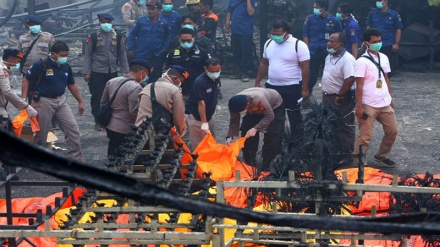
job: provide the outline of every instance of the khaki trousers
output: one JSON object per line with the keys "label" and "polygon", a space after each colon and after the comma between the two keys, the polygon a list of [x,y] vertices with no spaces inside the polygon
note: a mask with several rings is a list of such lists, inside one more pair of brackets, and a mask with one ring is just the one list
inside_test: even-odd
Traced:
{"label": "khaki trousers", "polygon": [[[201,128],[202,122],[197,120],[192,114],[189,114],[188,119],[188,124],[189,128],[190,138],[192,149],[193,150],[195,150],[206,134],[203,131],[203,134],[200,128]],[[212,120],[208,121],[210,131],[214,138],[215,138],[215,127],[213,118],[210,119]]]}
{"label": "khaki trousers", "polygon": [[359,128],[359,135],[358,135],[355,147],[355,152],[358,153],[359,151],[359,145],[365,145],[365,153],[367,153],[372,134],[372,132],[375,120],[382,124],[384,132],[384,136],[383,137],[379,148],[375,155],[375,156],[381,160],[388,158],[389,154],[394,143],[397,135],[397,122],[395,117],[394,110],[391,106],[388,106],[380,108],[375,108],[367,105],[363,105],[364,112],[370,116],[365,120],[361,118],[358,118]]}

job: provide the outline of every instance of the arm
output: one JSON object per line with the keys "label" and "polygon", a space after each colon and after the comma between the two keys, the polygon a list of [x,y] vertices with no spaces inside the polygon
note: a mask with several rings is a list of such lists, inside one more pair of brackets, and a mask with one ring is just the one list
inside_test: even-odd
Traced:
{"label": "arm", "polygon": [[184,111],[185,111],[184,105],[184,101],[182,97],[180,90],[178,90],[172,95],[173,99],[173,105],[172,109],[173,119],[173,123],[177,128],[179,135],[183,135],[186,132],[187,128],[185,121],[185,115]]}
{"label": "arm", "polygon": [[76,84],[74,83],[75,84],[70,84],[67,86],[69,90],[78,102],[78,113],[81,117],[82,116],[85,110],[85,107],[81,97],[81,95],[78,88]]}
{"label": "arm", "polygon": [[131,17],[131,13],[132,9],[130,5],[127,3],[123,5],[121,9],[123,20],[125,25],[129,26],[133,24],[135,20],[132,20]]}
{"label": "arm", "polygon": [[260,63],[258,71],[255,82],[255,87],[261,87],[261,79],[267,74],[269,65],[269,60],[266,58],[262,58],[261,62]]}
{"label": "arm", "polygon": [[165,30],[164,36],[165,34],[164,39],[164,41],[162,49],[163,53],[167,52],[169,48],[171,41],[170,28],[167,24],[165,28],[164,32]]}
{"label": "arm", "polygon": [[238,113],[230,113],[230,121],[228,133],[227,137],[230,137],[239,136],[240,120],[240,114]]}
{"label": "arm", "polygon": [[272,107],[269,102],[266,98],[262,98],[258,103],[259,104],[264,108],[263,115],[264,113],[264,117],[260,120],[260,122],[253,127],[255,129],[263,133],[266,133],[268,127],[275,117]]}
{"label": "arm", "polygon": [[308,46],[309,46],[309,37],[305,36],[303,38],[304,43]]}
{"label": "arm", "polygon": [[356,108],[355,115],[360,119],[362,118],[363,110],[362,103],[363,89],[364,81],[364,77],[356,77]]}
{"label": "arm", "polygon": [[198,103],[198,110],[201,120],[202,123],[206,123],[208,122],[206,116],[206,108],[204,100],[199,100]]}
{"label": "arm", "polygon": [[226,33],[230,33],[231,29],[231,12],[227,12],[226,17],[225,25],[224,29]]}
{"label": "arm", "polygon": [[310,96],[309,89],[308,90],[309,80],[309,72],[310,60],[306,60],[301,62],[300,61],[300,66],[302,74],[302,90],[301,95],[302,93],[303,100],[307,100]]}
{"label": "arm", "polygon": [[[119,49],[118,59],[121,72],[124,73],[128,73],[129,71],[129,67],[127,57],[126,48],[125,50],[126,44],[126,37],[124,36],[122,37],[121,38],[121,44],[118,44],[120,48]],[[120,35],[122,35],[121,33]]]}
{"label": "arm", "polygon": [[127,43],[127,47],[128,55],[130,55],[130,51],[132,54],[135,50],[135,43],[137,36],[137,29],[138,22],[134,22],[131,26],[128,34]]}
{"label": "arm", "polygon": [[93,41],[90,33],[87,38],[85,49],[84,51],[83,66],[82,72],[84,76],[84,79],[88,84],[90,80],[91,68],[92,64],[93,48]]}
{"label": "arm", "polygon": [[[388,75],[388,73],[385,74],[385,79],[390,96],[391,94],[391,88],[390,81]],[[394,109],[394,102],[392,99],[390,106]]]}
{"label": "arm", "polygon": [[354,58],[357,58],[358,54],[358,44],[359,43],[356,42],[352,43],[352,54]]}
{"label": "arm", "polygon": [[199,29],[199,33],[202,35],[207,35],[211,34],[213,29],[215,29],[216,25],[216,23],[214,19],[212,18],[205,18],[204,24]]}
{"label": "arm", "polygon": [[399,50],[399,45],[401,37],[401,29],[397,29],[395,33],[395,41],[393,45],[392,46],[392,51],[397,52],[398,48]]}
{"label": "arm", "polygon": [[249,16],[253,16],[255,14],[255,10],[254,8],[251,0],[247,0],[247,12]]}
{"label": "arm", "polygon": [[129,112],[132,117],[136,118],[138,114],[139,102],[139,93],[141,92],[142,88],[139,84],[136,84],[136,87],[129,92],[128,97],[128,106]]}
{"label": "arm", "polygon": [[26,99],[28,95],[29,81],[25,76],[22,81],[22,98]]}
{"label": "arm", "polygon": [[337,94],[337,95],[335,98],[335,103],[336,105],[340,105],[340,101],[344,96],[346,94],[350,91],[352,86],[355,81],[354,75],[345,79],[341,88]]}
{"label": "arm", "polygon": [[0,91],[2,95],[3,95],[5,99],[13,104],[16,109],[21,110],[27,107],[28,106],[27,102],[16,95],[12,89],[11,89],[9,80],[5,75],[3,72],[3,69],[1,69],[0,76]]}
{"label": "arm", "polygon": [[307,16],[306,19],[303,25],[303,40],[306,45],[309,46],[309,33],[310,29],[309,24],[309,20]]}

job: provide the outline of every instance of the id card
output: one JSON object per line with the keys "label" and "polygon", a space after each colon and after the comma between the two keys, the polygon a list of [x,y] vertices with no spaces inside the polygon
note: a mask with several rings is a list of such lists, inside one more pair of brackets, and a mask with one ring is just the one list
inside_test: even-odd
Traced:
{"label": "id card", "polygon": [[376,88],[382,88],[382,81],[380,80],[378,80],[376,84]]}
{"label": "id card", "polygon": [[330,35],[329,33],[325,33],[325,39],[328,40]]}

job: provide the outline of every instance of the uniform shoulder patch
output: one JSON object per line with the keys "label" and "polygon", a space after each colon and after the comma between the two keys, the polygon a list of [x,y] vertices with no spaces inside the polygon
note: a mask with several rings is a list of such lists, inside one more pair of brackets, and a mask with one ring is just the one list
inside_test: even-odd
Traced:
{"label": "uniform shoulder patch", "polygon": [[86,44],[89,44],[92,40],[92,38],[90,34],[89,34],[86,41]]}

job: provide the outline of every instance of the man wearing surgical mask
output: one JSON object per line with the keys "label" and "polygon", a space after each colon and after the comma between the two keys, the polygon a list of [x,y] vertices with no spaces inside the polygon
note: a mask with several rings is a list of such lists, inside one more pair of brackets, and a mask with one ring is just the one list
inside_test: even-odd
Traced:
{"label": "man wearing surgical mask", "polygon": [[126,3],[121,7],[121,11],[124,23],[126,26],[126,35],[127,33],[127,36],[131,26],[136,20],[142,16],[147,14],[147,8],[146,6],[147,0],[130,0],[130,1]]}
{"label": "man wearing surgical mask", "polygon": [[[162,7],[163,7],[162,11],[159,15],[159,18],[165,19],[168,23],[170,28],[170,32],[169,33],[170,37],[173,37],[177,35],[180,29],[180,25],[182,17],[183,16],[179,13],[173,10],[173,0],[163,0],[162,3]],[[172,48],[174,47],[169,47]]]}
{"label": "man wearing surgical mask", "polygon": [[221,110],[218,104],[218,86],[220,83],[220,75],[222,66],[221,61],[217,58],[210,58],[206,63],[205,72],[198,76],[193,85],[190,93],[185,105],[185,113],[188,114],[188,122],[192,149],[194,150],[202,140],[207,133],[212,134],[215,138],[215,126],[213,116],[216,112],[217,115]]}
{"label": "man wearing surgical mask", "polygon": [[[196,23],[194,18],[189,15],[182,17],[181,25],[181,29],[186,28],[188,28],[196,32],[195,41],[194,43],[199,47],[206,50],[209,54],[213,54],[213,48],[211,43],[209,39],[197,32],[198,26]],[[172,49],[180,47],[180,44],[179,35],[175,35],[172,39],[170,46]]]}
{"label": "man wearing surgical mask", "polygon": [[68,156],[79,161],[84,161],[81,150],[80,134],[78,125],[74,115],[67,102],[67,97],[65,93],[67,87],[78,103],[78,115],[82,116],[85,110],[84,104],[78,87],[75,81],[72,69],[68,63],[69,47],[63,42],[55,42],[52,47],[49,56],[44,60],[40,60],[33,64],[26,74],[22,84],[22,97],[27,97],[30,82],[35,85],[32,97],[32,106],[38,111],[38,122],[41,130],[36,133],[34,138],[34,142],[42,146],[46,146],[47,135],[53,118],[58,124],[61,130],[65,135],[65,139],[68,151]]}
{"label": "man wearing surgical mask", "polygon": [[[155,82],[151,83],[146,86],[139,95],[140,101],[138,113],[135,125],[139,126],[147,117],[155,119],[154,112],[165,111],[160,113],[169,114],[171,122],[166,124],[167,126],[163,125],[159,122],[152,123],[159,134],[167,134],[169,130],[168,128],[174,126],[178,134],[182,136],[186,133],[187,129],[185,121],[185,114],[184,103],[180,89],[181,84],[187,83],[185,82],[190,76],[187,69],[181,66],[175,65],[171,65],[166,70],[161,77]],[[151,99],[151,88],[153,83],[154,83],[154,92],[157,102],[160,106],[154,109],[154,106]]]}
{"label": "man wearing surgical mask", "polygon": [[129,69],[128,64],[125,46],[126,42],[125,36],[113,29],[113,16],[107,13],[102,13],[97,15],[99,19],[99,29],[90,33],[87,38],[84,52],[84,56],[82,72],[84,76],[84,79],[88,84],[91,96],[90,102],[91,108],[91,112],[95,120],[94,130],[99,131],[102,130],[96,120],[100,107],[100,103],[105,86],[107,81],[118,76],[118,65],[121,73],[127,73]]}
{"label": "man wearing surgical mask", "polygon": [[37,16],[30,15],[25,18],[25,24],[29,32],[24,34],[19,37],[17,45],[17,49],[21,51],[25,54],[24,58],[20,61],[21,66],[19,70],[23,75],[25,74],[32,64],[39,60],[47,57],[52,46],[55,40],[53,35],[47,32],[44,32],[41,30],[42,20]]}
{"label": "man wearing surgical mask", "polygon": [[397,124],[394,109],[394,104],[391,95],[391,88],[388,73],[391,72],[389,60],[387,56],[379,52],[382,46],[382,35],[379,29],[367,29],[363,34],[364,46],[368,49],[361,57],[356,60],[355,67],[356,89],[356,106],[355,114],[357,118],[359,126],[359,132],[355,146],[355,152],[359,154],[359,146],[364,145],[366,154],[369,149],[369,145],[372,135],[373,127],[376,120],[383,125],[384,135],[378,150],[373,157],[384,166],[389,167],[395,167],[396,163],[389,158],[389,154],[397,136]]}
{"label": "man wearing surgical mask", "polygon": [[118,147],[131,129],[135,121],[138,114],[139,100],[139,94],[142,89],[140,83],[147,81],[149,75],[153,69],[148,61],[141,59],[135,59],[130,64],[130,68],[128,74],[110,80],[106,83],[104,91],[100,100],[100,107],[105,106],[116,93],[116,97],[111,106],[112,108],[112,112],[109,124],[104,126],[109,139],[108,150],[108,156],[114,156]]}
{"label": "man wearing surgical mask", "polygon": [[195,42],[195,32],[188,28],[182,28],[179,33],[179,38],[180,46],[173,49],[168,53],[167,58],[165,65],[167,67],[171,65],[178,65],[187,68],[189,72],[190,76],[182,86],[182,93],[185,99],[189,95],[195,79],[204,72],[204,66],[207,60],[211,57],[206,50],[199,47]]}

